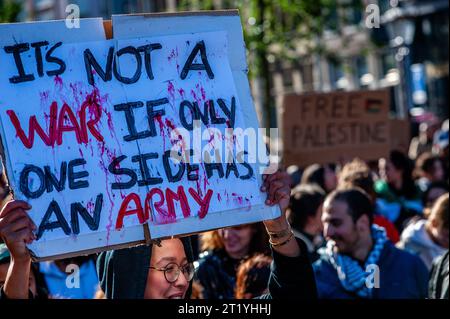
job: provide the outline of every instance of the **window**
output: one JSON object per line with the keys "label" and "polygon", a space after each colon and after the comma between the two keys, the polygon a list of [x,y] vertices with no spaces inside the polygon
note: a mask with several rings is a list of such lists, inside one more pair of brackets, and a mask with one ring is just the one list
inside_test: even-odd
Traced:
{"label": "window", "polygon": [[361,0],[348,0],[343,4],[344,8],[343,15],[344,24],[347,25],[359,25],[363,17],[363,9],[362,5]]}
{"label": "window", "polygon": [[385,75],[391,70],[397,68],[394,56],[392,52],[386,52],[382,54],[382,61],[383,75]]}
{"label": "window", "polygon": [[302,78],[303,86],[304,91],[308,92],[309,91],[313,91],[314,89],[313,70],[313,65],[311,64],[304,64],[301,69],[301,74]]}
{"label": "window", "polygon": [[293,86],[292,69],[293,68],[287,67],[283,67],[282,73],[283,79],[283,86],[285,91],[287,91],[291,90]]}
{"label": "window", "polygon": [[339,28],[338,12],[336,2],[329,10],[328,8],[323,12],[325,19],[325,27],[324,25],[325,30],[335,31]]}
{"label": "window", "polygon": [[336,60],[332,60],[329,62],[330,80],[333,89],[342,89],[342,84],[344,83],[341,83],[345,77],[344,75],[344,71],[343,66],[341,62]]}

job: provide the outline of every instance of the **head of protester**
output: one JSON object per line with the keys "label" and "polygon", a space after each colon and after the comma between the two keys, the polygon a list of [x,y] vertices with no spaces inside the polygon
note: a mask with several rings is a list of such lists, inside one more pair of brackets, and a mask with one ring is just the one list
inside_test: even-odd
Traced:
{"label": "head of protester", "polygon": [[412,175],[413,168],[412,161],[406,155],[399,151],[391,151],[388,158],[381,158],[379,161],[379,170],[381,179],[375,182],[374,188],[378,199],[378,208],[380,213],[394,223],[398,230],[402,231],[408,220],[416,216],[422,215],[423,208],[421,198],[421,194],[420,190],[415,184]]}
{"label": "head of protester", "polygon": [[374,189],[374,175],[367,163],[357,157],[343,167],[339,176],[339,181],[338,188],[343,189],[360,188],[368,195],[375,207],[374,212],[373,223],[384,228],[389,239],[394,243],[398,242],[400,236],[394,224],[384,216],[383,216],[377,200],[377,195]]}
{"label": "head of protester", "polygon": [[434,242],[448,250],[449,246],[449,193],[443,195],[437,200],[432,209],[430,215],[428,219],[427,229],[434,241]]}
{"label": "head of protester", "polygon": [[197,281],[202,288],[202,293],[205,298],[224,299],[228,299],[233,298],[236,284],[236,272],[241,262],[255,254],[270,254],[267,234],[262,223],[256,223],[225,228],[205,233],[201,237],[201,249],[204,253],[200,254],[199,265],[197,272]]}
{"label": "head of protester", "polygon": [[434,182],[440,182],[445,180],[445,174],[444,163],[440,157],[429,152],[425,152],[419,157],[416,162],[416,166],[414,172],[415,178],[417,179],[416,183],[419,187],[422,192],[426,191],[427,187]]}
{"label": "head of protester", "polygon": [[362,261],[366,260],[368,250],[371,246],[372,240],[372,230],[383,239],[384,232],[372,229],[373,215],[374,208],[367,194],[357,188],[341,191],[337,191],[329,195],[325,202],[322,216],[322,220],[324,224],[324,235],[328,242],[334,242],[334,248],[336,252],[349,255]]}
{"label": "head of protester", "polygon": [[335,165],[325,165],[313,164],[307,167],[306,167],[303,173],[301,180],[301,184],[314,184],[322,188],[326,193],[330,193],[336,188],[337,184],[337,178],[335,169]]}
{"label": "head of protester", "polygon": [[261,254],[257,254],[243,262],[239,267],[237,271],[237,276],[235,294],[235,299],[251,299],[266,294],[268,291],[268,285],[270,274],[270,267],[272,260],[269,256]]}
{"label": "head of protester", "polygon": [[270,251],[267,241],[267,235],[265,231],[263,223],[256,223],[252,224],[247,224],[224,228],[209,232],[203,234],[201,240],[201,251],[217,251],[222,250],[233,259],[239,260],[256,253],[269,253]]}
{"label": "head of protester", "polygon": [[439,130],[435,133],[434,138],[432,152],[437,155],[444,159],[444,163],[447,163],[449,158],[449,119],[446,119],[442,124],[440,130]]}
{"label": "head of protester", "polygon": [[438,118],[436,118],[434,114],[433,114],[431,118],[428,120],[419,124],[419,137],[424,140],[422,141],[425,142],[432,142],[435,133],[439,130],[440,126],[440,122],[439,122]]}
{"label": "head of protester", "polygon": [[291,179],[291,187],[294,187],[301,183],[302,172],[300,168],[296,165],[292,165],[288,167],[287,166],[286,172],[290,175]]}
{"label": "head of protester", "polygon": [[179,299],[190,298],[190,292],[192,280],[194,273],[193,258],[189,238],[176,238],[164,240],[157,244],[153,244],[149,247],[144,245],[132,248],[110,251],[100,254],[97,263],[101,287],[108,299]]}
{"label": "head of protester", "polygon": [[413,138],[411,141],[409,149],[409,156],[412,160],[416,160],[419,156],[425,152],[431,152],[433,145],[433,139],[435,134],[439,129],[439,121],[433,114],[430,119],[427,121],[420,123],[418,136]]}
{"label": "head of protester", "polygon": [[323,202],[325,198],[325,192],[319,187],[313,184],[300,184],[292,190],[289,208],[287,213],[289,222],[296,236],[304,241],[308,247],[309,257],[312,262],[318,258],[317,249],[322,245],[322,234],[323,228],[321,219]]}
{"label": "head of protester", "polygon": [[446,181],[443,181],[439,182],[434,182],[430,184],[429,185],[424,193],[423,192],[422,200],[424,208],[424,209],[428,211],[424,211],[424,215],[428,216],[430,210],[436,201],[440,196],[449,192],[449,185]]}
{"label": "head of protester", "polygon": [[448,193],[441,196],[432,207],[431,212],[427,219],[422,219],[409,224],[402,233],[401,240],[397,245],[399,247],[420,256],[423,261],[429,269],[431,269],[434,259],[444,254],[449,249],[449,226],[448,222],[449,214],[449,195]]}
{"label": "head of protester", "polygon": [[350,162],[344,165],[341,170],[339,176],[338,184],[338,188],[342,189],[349,188],[358,187],[365,191],[369,196],[374,203],[376,199],[376,194],[374,190],[374,180],[372,172],[368,164],[359,158],[355,158]]}
{"label": "head of protester", "polygon": [[398,249],[388,240],[384,229],[373,224],[374,207],[370,198],[365,192],[357,188],[338,190],[330,194],[325,201],[322,217],[327,244],[326,248],[322,250],[320,259],[314,263],[314,268],[319,298],[343,299],[354,298],[423,298],[426,293],[426,289],[428,273],[426,268],[419,258]]}

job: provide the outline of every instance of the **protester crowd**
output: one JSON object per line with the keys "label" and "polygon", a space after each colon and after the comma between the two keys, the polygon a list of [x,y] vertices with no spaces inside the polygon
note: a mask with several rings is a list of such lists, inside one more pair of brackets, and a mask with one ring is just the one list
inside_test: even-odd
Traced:
{"label": "protester crowd", "polygon": [[[347,299],[369,298],[376,299],[448,299],[449,199],[448,119],[441,126],[421,124],[419,137],[412,139],[408,154],[394,149],[375,166],[358,158],[346,163],[314,164],[301,169],[301,162],[283,172],[265,176],[262,191],[268,194],[267,204],[280,206],[283,213],[280,218],[249,225],[242,225],[211,231],[195,236],[166,240],[150,245],[105,252],[95,255],[55,261],[32,263],[25,245],[35,239],[33,232],[35,227],[26,212],[30,207],[24,202],[14,201],[5,178],[1,179],[2,207],[0,215],[0,298],[150,298],[247,299],[252,298]],[[79,268],[79,281],[77,287],[68,287],[68,268],[71,264]]]}

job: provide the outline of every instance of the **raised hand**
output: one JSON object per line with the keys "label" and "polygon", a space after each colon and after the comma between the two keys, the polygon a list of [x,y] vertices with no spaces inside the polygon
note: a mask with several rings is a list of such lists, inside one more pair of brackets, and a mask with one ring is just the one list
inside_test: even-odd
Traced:
{"label": "raised hand", "polygon": [[32,207],[27,203],[22,201],[14,200],[7,203],[0,212],[0,236],[7,246],[10,252],[12,258],[16,261],[26,261],[30,259],[30,256],[28,251],[26,245],[32,242],[35,238],[33,231],[37,228],[36,227],[26,211]]}

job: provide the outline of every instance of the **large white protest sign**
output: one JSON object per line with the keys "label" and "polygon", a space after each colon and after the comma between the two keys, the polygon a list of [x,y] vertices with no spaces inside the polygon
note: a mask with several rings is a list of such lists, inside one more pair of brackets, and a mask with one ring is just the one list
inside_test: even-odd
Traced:
{"label": "large white protest sign", "polygon": [[[235,84],[235,71],[229,66],[230,46],[235,46],[235,33],[230,45],[230,30],[224,29],[190,32],[182,30],[177,34],[152,34],[112,40],[81,42],[47,41],[44,35],[31,41],[2,43],[0,58],[3,62],[0,77],[0,118],[2,126],[2,139],[6,150],[10,181],[17,197],[29,201],[33,207],[30,215],[38,227],[37,240],[29,248],[40,258],[53,258],[90,251],[97,251],[144,241],[146,227],[152,239],[197,232],[220,227],[253,222],[278,216],[280,211],[264,206],[265,195],[259,191],[261,180],[260,159],[250,145],[265,149],[260,136],[251,136],[246,129],[258,129],[253,104],[243,97],[250,94]],[[243,48],[239,17],[235,15],[235,30]]]}

